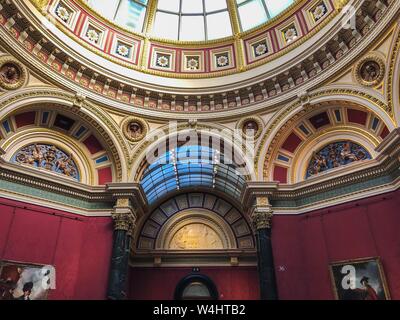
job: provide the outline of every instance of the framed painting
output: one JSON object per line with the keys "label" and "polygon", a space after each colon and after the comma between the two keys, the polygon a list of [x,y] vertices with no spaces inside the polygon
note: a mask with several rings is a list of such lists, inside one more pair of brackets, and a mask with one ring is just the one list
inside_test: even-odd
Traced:
{"label": "framed painting", "polygon": [[387,286],[386,279],[380,259],[375,257],[376,258],[368,258],[353,260],[341,261],[330,264],[330,272],[332,280],[333,288],[336,299],[341,300],[390,300],[390,295]]}
{"label": "framed painting", "polygon": [[47,300],[48,292],[54,286],[55,270],[53,266],[38,265],[7,261],[0,261],[0,300]]}

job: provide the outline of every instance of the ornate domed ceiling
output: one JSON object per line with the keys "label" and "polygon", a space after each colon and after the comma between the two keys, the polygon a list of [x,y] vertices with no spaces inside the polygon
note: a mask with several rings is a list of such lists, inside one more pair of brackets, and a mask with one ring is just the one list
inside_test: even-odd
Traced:
{"label": "ornate domed ceiling", "polygon": [[[106,0],[59,0],[45,1],[31,0],[48,20],[72,40],[101,57],[127,68],[147,74],[169,78],[194,79],[222,77],[243,73],[264,65],[262,70],[224,82],[240,81],[264,73],[273,66],[265,68],[265,64],[280,57],[298,47],[332,20],[339,11],[335,1],[331,0],[284,0],[280,1],[266,0]],[[155,83],[150,77],[143,76],[145,82]],[[177,87],[185,87],[186,83],[182,83]],[[77,51],[76,45],[69,45]],[[197,83],[198,88],[205,85]]]}
{"label": "ornate domed ceiling", "polygon": [[[387,20],[392,18],[396,1],[377,2],[370,0],[350,0],[247,1],[231,0],[210,2],[205,0],[188,7],[183,0],[167,8],[162,0],[99,1],[91,2],[80,0],[17,0],[5,2],[2,8],[8,18],[4,21],[10,37],[18,39],[22,51],[29,51],[29,63],[39,69],[47,68],[46,73],[65,87],[106,105],[126,110],[132,110],[132,106],[146,114],[166,114],[172,111],[179,117],[186,118],[187,112],[196,113],[198,119],[213,111],[216,117],[226,117],[230,114],[251,113],[262,108],[272,107],[297,98],[333,76],[353,59],[357,58],[369,44],[368,37],[384,28]],[[207,16],[220,13],[229,15],[229,23],[223,23],[231,30],[232,36],[221,38],[208,28]],[[177,14],[179,26],[173,36],[157,35],[157,14]],[[186,41],[189,37],[183,21],[186,15],[192,18],[203,16],[203,41]],[[262,7],[264,19],[259,19],[250,26],[246,21],[245,8]],[[346,27],[349,17],[343,7],[347,2],[353,10],[354,23],[351,29]]]}

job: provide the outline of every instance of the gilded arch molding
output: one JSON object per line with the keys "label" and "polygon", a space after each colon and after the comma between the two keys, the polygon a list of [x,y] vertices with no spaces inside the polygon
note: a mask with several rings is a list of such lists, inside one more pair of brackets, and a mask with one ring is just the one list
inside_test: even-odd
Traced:
{"label": "gilded arch molding", "polygon": [[400,25],[398,24],[395,31],[394,41],[391,45],[391,51],[390,59],[388,64],[388,68],[387,85],[386,93],[388,104],[391,108],[392,116],[395,120],[398,125],[400,122],[400,91],[399,93],[400,84]]}
{"label": "gilded arch molding", "polygon": [[3,119],[7,116],[23,109],[29,110],[36,106],[40,108],[40,103],[51,103],[52,107],[73,115],[89,125],[93,128],[106,144],[106,147],[112,156],[115,166],[117,182],[126,180],[127,165],[129,158],[129,153],[128,148],[116,123],[111,119],[109,115],[101,110],[101,108],[86,101],[84,97],[53,89],[40,87],[41,88],[27,88],[16,92],[3,95],[0,99],[0,118]]}

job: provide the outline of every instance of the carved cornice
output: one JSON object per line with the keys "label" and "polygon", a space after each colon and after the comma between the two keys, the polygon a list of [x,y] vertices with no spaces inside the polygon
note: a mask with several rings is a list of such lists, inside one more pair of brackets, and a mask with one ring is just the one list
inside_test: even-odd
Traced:
{"label": "carved cornice", "polygon": [[[333,174],[328,174],[324,178],[307,180],[290,186],[281,186],[277,183],[259,182],[248,182],[242,193],[241,201],[245,207],[249,208],[255,203],[253,199],[266,197],[270,200],[297,200],[331,191],[340,189],[353,184],[365,183],[365,188],[357,193],[362,196],[364,192],[368,197],[370,188],[376,190],[383,185],[370,186],[368,182],[381,177],[389,177],[384,184],[391,185],[390,175],[395,179],[400,165],[400,146],[399,141],[400,133],[398,129],[391,133],[380,147],[382,154],[375,160],[356,172],[349,172],[345,169],[337,171]],[[44,191],[48,191],[55,195],[63,195],[73,198],[91,202],[111,202],[117,199],[133,199],[127,209],[126,200],[119,204],[125,210],[134,210],[139,216],[145,211],[147,206],[144,194],[139,185],[135,184],[111,184],[106,187],[92,187],[72,181],[67,181],[58,177],[51,178],[44,178],[36,170],[0,161],[0,180],[13,182],[25,187],[30,187]],[[331,197],[336,198],[331,192]]]}
{"label": "carved cornice", "polygon": [[33,169],[14,164],[9,163],[0,158],[0,179],[21,184],[53,193],[65,195],[73,198],[91,202],[104,201],[108,202],[112,200],[111,194],[105,193],[105,187],[93,187],[77,182],[64,179],[59,177],[45,178],[40,173]]}

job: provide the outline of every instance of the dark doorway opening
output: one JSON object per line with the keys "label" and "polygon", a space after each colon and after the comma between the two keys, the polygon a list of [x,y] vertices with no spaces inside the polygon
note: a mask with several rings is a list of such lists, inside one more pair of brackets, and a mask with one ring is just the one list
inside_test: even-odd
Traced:
{"label": "dark doorway opening", "polygon": [[187,276],[180,281],[177,286],[175,290],[174,299],[177,300],[218,300],[219,295],[216,287],[213,281],[207,276],[198,274],[194,275],[193,274]]}

